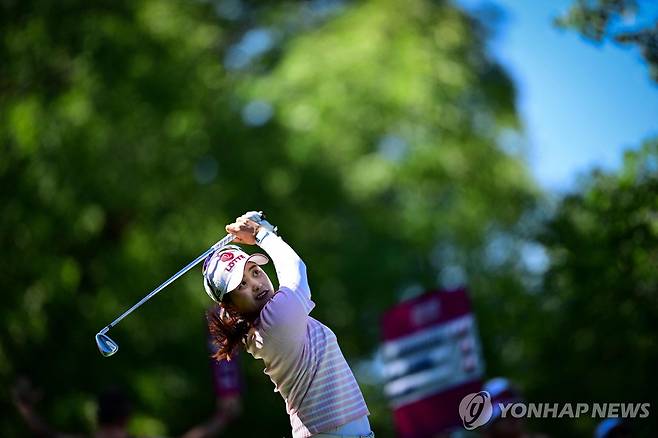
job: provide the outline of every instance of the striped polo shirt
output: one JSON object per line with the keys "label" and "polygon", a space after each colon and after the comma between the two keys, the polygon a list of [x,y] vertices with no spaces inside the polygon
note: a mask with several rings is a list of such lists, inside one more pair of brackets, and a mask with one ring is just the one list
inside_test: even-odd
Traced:
{"label": "striped polo shirt", "polygon": [[255,358],[263,360],[265,365],[264,373],[268,375],[285,401],[291,424],[294,438],[304,438],[332,429],[369,414],[366,404],[358,385],[338,345],[336,336],[329,328],[309,315],[315,305],[311,298],[304,264],[297,254],[278,236],[270,234],[260,244],[274,262],[279,282],[279,289],[262,310],[246,340],[246,348]]}

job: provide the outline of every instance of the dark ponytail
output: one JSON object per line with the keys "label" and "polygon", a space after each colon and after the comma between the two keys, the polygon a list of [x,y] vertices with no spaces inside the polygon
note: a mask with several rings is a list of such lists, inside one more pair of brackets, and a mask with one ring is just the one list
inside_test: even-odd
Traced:
{"label": "dark ponytail", "polygon": [[217,351],[211,356],[218,361],[225,360],[230,360],[237,354],[251,327],[251,323],[243,318],[238,314],[227,309],[226,305],[220,304],[208,311],[206,315],[213,344],[217,347]]}

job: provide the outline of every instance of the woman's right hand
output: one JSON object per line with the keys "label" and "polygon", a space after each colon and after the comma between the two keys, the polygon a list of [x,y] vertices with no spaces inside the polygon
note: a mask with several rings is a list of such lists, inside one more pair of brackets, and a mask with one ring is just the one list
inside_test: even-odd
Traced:
{"label": "woman's right hand", "polygon": [[244,216],[236,218],[236,221],[226,226],[227,233],[233,234],[235,237],[234,242],[250,245],[256,244],[255,237],[259,229],[259,224]]}

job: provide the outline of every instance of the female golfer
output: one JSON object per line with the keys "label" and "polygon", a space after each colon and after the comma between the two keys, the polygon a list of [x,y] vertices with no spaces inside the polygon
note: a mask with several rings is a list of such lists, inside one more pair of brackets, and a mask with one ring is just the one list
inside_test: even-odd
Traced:
{"label": "female golfer", "polygon": [[263,254],[249,255],[236,246],[226,247],[212,254],[205,260],[203,268],[204,286],[210,297],[218,303],[220,310],[208,313],[209,327],[218,349],[214,357],[218,360],[229,360],[242,346],[256,358],[264,361],[265,371],[285,400],[294,438],[319,437],[373,437],[367,416],[369,412],[359,387],[338,345],[336,336],[330,329],[309,315],[314,306],[307,280],[305,265],[293,249],[272,231],[243,216],[225,228],[235,236],[235,242],[249,245],[258,244],[274,260],[279,286],[277,290],[261,267],[270,260]]}

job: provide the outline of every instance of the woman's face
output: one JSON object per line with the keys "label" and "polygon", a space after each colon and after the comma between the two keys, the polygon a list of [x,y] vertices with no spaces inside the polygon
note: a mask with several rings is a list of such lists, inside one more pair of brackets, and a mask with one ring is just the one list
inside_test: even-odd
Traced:
{"label": "woman's face", "polygon": [[261,310],[265,305],[274,295],[274,288],[267,274],[255,262],[247,262],[244,271],[242,281],[237,288],[229,292],[230,298],[230,305],[235,311],[248,318],[254,318],[258,316]]}

